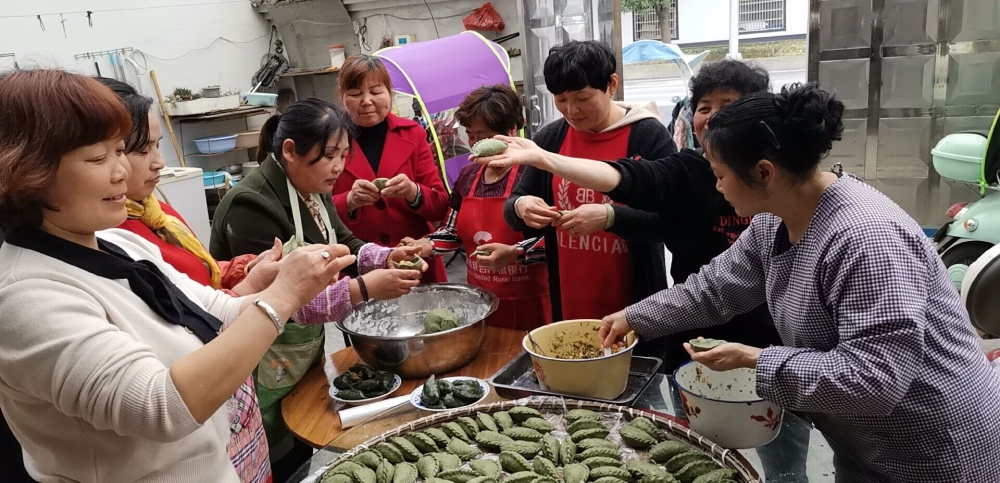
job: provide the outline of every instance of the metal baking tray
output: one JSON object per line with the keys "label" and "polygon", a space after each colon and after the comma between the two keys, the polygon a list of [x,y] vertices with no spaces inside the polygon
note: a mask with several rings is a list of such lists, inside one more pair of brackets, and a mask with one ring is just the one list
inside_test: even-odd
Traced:
{"label": "metal baking tray", "polygon": [[500,396],[509,399],[514,399],[538,395],[562,397],[626,406],[630,406],[644,391],[657,373],[663,362],[660,358],[632,356],[627,385],[625,391],[617,399],[609,400],[574,396],[542,390],[533,376],[533,364],[528,352],[523,352],[501,369],[488,380]]}

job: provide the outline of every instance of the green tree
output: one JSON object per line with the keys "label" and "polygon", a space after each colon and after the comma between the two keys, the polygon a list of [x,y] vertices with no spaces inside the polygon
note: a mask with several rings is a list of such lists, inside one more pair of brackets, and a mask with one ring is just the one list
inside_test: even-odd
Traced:
{"label": "green tree", "polygon": [[665,42],[670,42],[672,38],[669,25],[670,11],[671,5],[672,7],[676,0],[621,0],[622,10],[637,14],[649,12],[651,10],[657,14],[660,32],[660,39]]}

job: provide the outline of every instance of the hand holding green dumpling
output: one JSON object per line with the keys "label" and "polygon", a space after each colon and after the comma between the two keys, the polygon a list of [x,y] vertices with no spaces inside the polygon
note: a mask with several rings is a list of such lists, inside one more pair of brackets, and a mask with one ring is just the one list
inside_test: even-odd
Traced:
{"label": "hand holding green dumpling", "polygon": [[292,234],[292,237],[288,241],[283,244],[282,253],[282,257],[286,256],[292,252],[296,249],[302,247],[310,245],[303,240],[298,240],[296,236]]}
{"label": "hand holding green dumpling", "polygon": [[693,351],[697,352],[701,352],[710,350],[722,344],[728,343],[727,341],[718,339],[712,339],[696,338],[689,341]]}
{"label": "hand holding green dumpling", "polygon": [[421,270],[423,263],[421,258],[417,257],[410,260],[406,260],[394,262],[393,266],[397,269],[408,270]]}
{"label": "hand holding green dumpling", "polygon": [[494,156],[503,153],[508,148],[508,144],[502,141],[490,138],[486,138],[475,143],[472,147],[472,155],[476,157],[485,157]]}

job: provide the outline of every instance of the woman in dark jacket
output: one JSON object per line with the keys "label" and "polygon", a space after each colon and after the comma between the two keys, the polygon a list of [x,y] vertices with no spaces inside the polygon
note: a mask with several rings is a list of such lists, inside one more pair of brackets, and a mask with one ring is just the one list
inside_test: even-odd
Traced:
{"label": "woman in dark jacket", "polygon": [[[602,194],[533,167],[526,167],[523,176],[505,204],[504,216],[510,226],[530,237],[543,236],[547,258],[553,321],[600,317],[609,310],[616,311],[667,286],[663,245],[652,238],[650,228],[661,224],[659,215],[612,203]],[[556,105],[564,117],[542,129],[534,139],[543,150],[596,159],[612,159],[638,157],[654,159],[668,155],[676,150],[659,119],[655,105],[635,106],[611,101],[619,84],[615,69],[615,57],[609,47],[597,42],[572,42],[551,51],[544,68],[547,89],[556,95]]]}
{"label": "woman in dark jacket", "polygon": [[[751,218],[738,216],[733,208],[716,189],[716,177],[701,150],[685,149],[660,159],[623,159],[608,163],[577,158],[569,159],[533,147],[529,141],[511,139],[512,145],[503,155],[475,161],[499,167],[515,164],[527,164],[569,179],[582,186],[605,192],[614,200],[636,208],[659,213],[662,223],[646,228],[647,236],[664,243],[672,255],[671,274],[675,283],[681,283],[732,245],[749,225]],[[695,110],[692,129],[699,143],[703,140],[709,120],[716,112],[744,96],[768,90],[769,77],[766,71],[738,61],[726,60],[704,65],[691,83],[691,100]],[[664,358],[663,370],[669,373],[690,358],[682,343],[699,336],[764,347],[782,342],[765,303],[721,325],[680,332],[641,342],[642,352]],[[808,446],[809,435],[786,425],[780,443],[761,448],[760,455],[767,474],[805,475],[805,456],[800,449]]]}
{"label": "woman in dark jacket", "polygon": [[[504,155],[478,161],[492,164],[525,163],[569,179],[580,185],[606,192],[614,200],[635,208],[658,213],[662,223],[644,227],[646,237],[663,242],[672,254],[671,273],[675,283],[681,283],[732,244],[749,225],[750,217],[738,217],[732,207],[715,188],[715,177],[701,150],[686,149],[659,159],[639,160],[623,159],[612,164],[549,154],[540,140],[536,139],[541,149],[530,147],[522,140],[516,141]],[[692,105],[696,106],[693,129],[698,140],[704,136],[708,121],[715,112],[745,95],[766,90],[770,84],[767,72],[740,62],[728,60],[706,64],[692,81]],[[664,369],[669,372],[689,358],[681,343],[699,335],[761,346],[781,343],[765,304],[724,325],[696,331],[683,332],[647,342],[644,350],[664,359]],[[551,163],[541,157],[558,158]]]}

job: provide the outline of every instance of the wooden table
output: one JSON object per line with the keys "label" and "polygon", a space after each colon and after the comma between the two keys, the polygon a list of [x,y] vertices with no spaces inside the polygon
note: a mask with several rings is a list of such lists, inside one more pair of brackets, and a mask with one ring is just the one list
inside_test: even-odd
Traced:
{"label": "wooden table", "polygon": [[[287,426],[296,437],[316,448],[321,448],[344,434],[337,412],[338,408],[329,396],[329,383],[322,367],[318,366],[310,370],[282,402],[281,411]],[[486,380],[522,352],[521,341],[524,336],[523,331],[488,327],[483,345],[476,359],[458,370],[437,376],[469,376]],[[352,348],[346,348],[331,355],[331,361],[338,374],[350,367],[361,362]],[[425,379],[407,379],[390,397],[407,395],[423,383]],[[490,397],[499,400],[494,391]],[[382,424],[393,424],[391,418]]]}

